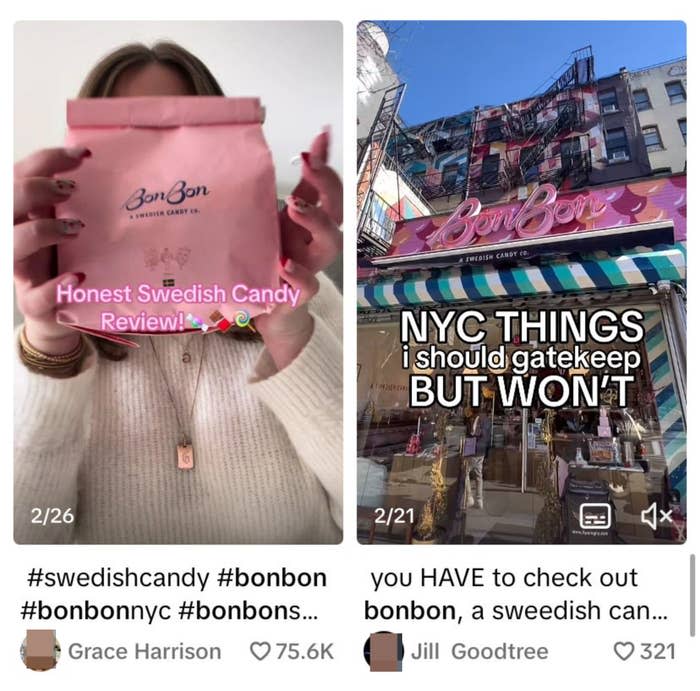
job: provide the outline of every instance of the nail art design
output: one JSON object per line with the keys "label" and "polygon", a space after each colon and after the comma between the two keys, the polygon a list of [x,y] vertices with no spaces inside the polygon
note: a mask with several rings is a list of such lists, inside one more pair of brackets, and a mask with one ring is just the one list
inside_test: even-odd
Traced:
{"label": "nail art design", "polygon": [[79,233],[79,231],[85,227],[85,224],[81,221],[77,219],[63,219],[59,228],[59,232],[68,235],[75,235]]}
{"label": "nail art design", "polygon": [[69,194],[73,192],[77,184],[74,181],[66,179],[54,179],[53,183],[56,190],[58,192],[61,194]]}

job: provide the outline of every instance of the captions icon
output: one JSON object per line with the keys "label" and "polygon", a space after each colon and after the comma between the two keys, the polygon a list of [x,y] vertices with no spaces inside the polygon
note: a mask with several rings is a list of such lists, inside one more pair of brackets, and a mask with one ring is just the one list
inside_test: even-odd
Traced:
{"label": "captions icon", "polygon": [[607,503],[584,503],[580,505],[579,514],[579,523],[581,528],[585,530],[602,530],[610,528],[612,521],[611,506]]}

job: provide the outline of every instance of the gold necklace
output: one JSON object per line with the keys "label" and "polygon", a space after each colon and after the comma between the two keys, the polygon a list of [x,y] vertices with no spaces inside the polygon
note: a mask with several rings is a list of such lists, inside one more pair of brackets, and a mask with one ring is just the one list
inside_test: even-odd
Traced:
{"label": "gold necklace", "polygon": [[[181,420],[176,402],[163,367],[154,344],[153,338],[149,335],[149,340],[157,363],[175,413],[181,435],[181,442],[177,446],[177,467],[181,470],[192,470],[194,467],[194,452],[190,436],[186,432],[185,428]],[[202,350],[197,375],[195,387],[189,414],[189,422],[188,426],[191,430],[193,414],[200,381],[207,341],[206,337],[202,344]]]}
{"label": "gold necklace", "polygon": [[191,354],[189,351],[189,346],[196,333],[195,334],[191,334],[186,343],[182,355],[181,359],[184,364],[189,364],[191,361]]}

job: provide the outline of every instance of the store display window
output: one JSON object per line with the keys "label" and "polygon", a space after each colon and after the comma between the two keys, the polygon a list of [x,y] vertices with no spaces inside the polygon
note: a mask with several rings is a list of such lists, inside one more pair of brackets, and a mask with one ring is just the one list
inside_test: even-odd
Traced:
{"label": "store display window", "polygon": [[[644,314],[645,339],[638,343],[586,344],[582,347],[638,350],[641,362],[627,391],[627,405],[622,407],[615,387],[601,392],[600,406],[524,407],[504,406],[495,377],[509,377],[509,364],[499,370],[480,370],[487,378],[480,386],[479,406],[474,406],[468,384],[459,405],[453,408],[408,406],[409,371],[403,369],[398,318],[358,325],[357,416],[358,472],[358,537],[361,542],[479,544],[583,543],[636,544],[684,542],[685,538],[685,484],[678,481],[679,464],[685,462],[685,424],[668,346],[669,340],[658,303],[634,305]],[[504,342],[498,321],[490,320],[485,324],[487,345],[493,348]],[[421,371],[429,376],[471,374],[476,372]],[[536,349],[549,345],[532,341],[519,343],[517,347]],[[446,350],[467,347],[453,338],[451,343],[439,345]],[[561,376],[606,374],[602,372],[564,371]],[[599,293],[594,299],[609,306],[608,296]],[[631,307],[627,305],[612,305],[616,312]]]}

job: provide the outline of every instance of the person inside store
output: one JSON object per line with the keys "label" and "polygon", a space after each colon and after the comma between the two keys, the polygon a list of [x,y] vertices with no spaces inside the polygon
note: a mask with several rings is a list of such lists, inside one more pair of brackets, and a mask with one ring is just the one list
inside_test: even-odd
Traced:
{"label": "person inside store", "polygon": [[[464,446],[469,445],[468,451],[474,451],[464,457],[464,477],[463,508],[470,508],[475,506],[479,509],[484,509],[483,478],[483,468],[491,440],[491,426],[490,403],[489,399],[483,399],[480,406],[468,420],[467,428],[468,434]],[[475,491],[472,490],[471,475],[475,477]]]}
{"label": "person inside store", "polygon": [[[278,275],[303,296],[296,309],[283,304],[254,319],[255,332],[235,328],[226,333],[134,337],[140,347],[127,352],[97,338],[88,338],[56,322],[56,285],[79,285],[84,275],[56,273],[55,248],[91,228],[55,218],[55,206],[71,195],[70,173],[92,155],[87,149],[45,148],[16,163],[14,182],[14,272],[18,307],[24,317],[16,341],[15,536],[18,543],[334,543],[341,539],[342,401],[341,298],[322,270],[335,260],[342,246],[342,185],[338,176],[328,165],[329,131],[323,131],[302,155],[301,180],[280,215],[283,254]],[[129,44],[107,55],[89,72],[79,93],[80,98],[156,96],[223,96],[223,91],[206,64],[174,42],[153,45]],[[179,470],[173,453],[180,435],[187,435],[196,451],[193,470]]]}

